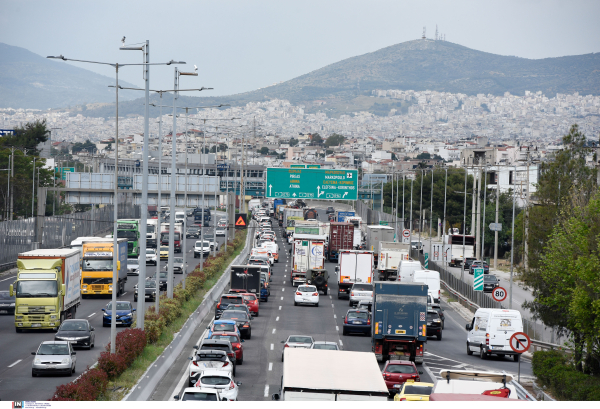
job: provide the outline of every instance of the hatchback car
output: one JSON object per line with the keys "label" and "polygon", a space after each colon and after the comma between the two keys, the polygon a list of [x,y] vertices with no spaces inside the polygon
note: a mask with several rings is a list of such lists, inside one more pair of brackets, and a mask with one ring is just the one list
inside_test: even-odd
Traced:
{"label": "hatchback car", "polygon": [[169,247],[167,246],[161,246],[160,249],[160,259],[168,259],[169,253]]}
{"label": "hatchback car", "polygon": [[499,282],[500,280],[494,275],[493,275],[487,274],[489,275],[484,275],[483,287],[483,291],[491,293],[494,289],[495,288],[499,286]]}
{"label": "hatchback car", "polygon": [[[159,274],[159,290],[162,291],[166,291],[168,286],[168,273],[165,271],[161,271]],[[156,273],[155,275],[148,277],[148,280],[156,280]]]}
{"label": "hatchback car", "polygon": [[218,236],[225,236],[226,234],[226,227],[222,226],[219,226],[215,228],[215,235]]}
{"label": "hatchback car", "polygon": [[57,341],[69,341],[73,347],[85,347],[89,349],[93,348],[95,344],[95,328],[89,324],[88,320],[84,319],[71,319],[63,321],[57,331],[54,338]]}
{"label": "hatchback car", "polygon": [[470,270],[470,267],[473,261],[476,261],[476,258],[472,257],[467,257],[464,262],[464,269],[466,270]]}
{"label": "hatchback car", "polygon": [[138,258],[128,258],[127,261],[127,274],[130,275],[136,275],[138,274],[139,262]]}
{"label": "hatchback car", "polygon": [[282,363],[284,360],[284,354],[285,348],[301,348],[310,349],[313,343],[314,343],[314,339],[310,336],[300,335],[289,335],[286,341],[281,341],[284,345],[282,352]]}
{"label": "hatchback car", "polygon": [[221,296],[221,297],[215,309],[215,319],[219,319],[224,310],[226,309],[229,304],[243,304],[243,297],[239,294],[225,294]]}
{"label": "hatchback car", "polygon": [[392,360],[386,362],[382,372],[383,379],[390,393],[397,393],[405,382],[410,379],[417,382],[420,382],[420,375],[422,372],[418,371],[414,363],[410,361]]}
{"label": "hatchback car", "polygon": [[295,293],[294,300],[294,305],[296,306],[300,304],[308,304],[313,305],[317,307],[319,306],[319,294],[316,286],[312,285],[300,285]]}
{"label": "hatchback car", "polygon": [[146,264],[157,265],[157,256],[156,249],[152,248],[147,248],[146,251]]}
{"label": "hatchback car", "polygon": [[259,314],[259,301],[256,294],[250,293],[243,293],[242,296],[244,300],[244,304],[246,304],[247,305],[251,315],[258,316]]}
{"label": "hatchback car", "polygon": [[484,274],[489,274],[489,265],[486,263],[479,260],[474,260],[470,265],[469,270],[469,274],[474,274],[474,269],[477,268],[483,268],[484,270]]}
{"label": "hatchback car", "polygon": [[345,316],[343,324],[343,335],[347,335],[351,333],[359,333],[367,335],[371,335],[371,315],[368,310],[362,309],[352,309],[348,310]]}
{"label": "hatchback car", "polygon": [[231,344],[235,353],[235,364],[243,365],[243,345],[244,341],[237,332],[212,332],[209,339],[219,339],[228,340]]}
{"label": "hatchback car", "polygon": [[349,301],[349,305],[352,307],[360,301],[373,301],[373,284],[367,283],[356,283],[351,286]]}
{"label": "hatchback car", "polygon": [[227,373],[216,370],[209,370],[211,369],[203,371],[195,385],[196,388],[212,388],[217,390],[220,392],[221,400],[233,401],[237,401],[238,392],[239,390],[238,386],[242,384],[241,382],[234,382],[232,374]]}
{"label": "hatchback car", "polygon": [[312,344],[310,349],[315,349],[334,350],[341,350],[336,342],[326,341],[314,341],[314,343]]}
{"label": "hatchback car", "polygon": [[433,383],[417,382],[409,379],[405,382],[400,391],[394,398],[394,401],[429,401],[429,396],[432,392],[434,385]]}
{"label": "hatchback car", "polygon": [[188,227],[186,233],[186,238],[199,238],[201,233],[201,231],[199,227],[195,225],[191,225],[193,226]]}
{"label": "hatchback car", "polygon": [[221,316],[221,319],[226,320],[232,320],[236,321],[236,325],[240,331],[242,338],[251,339],[252,330],[250,321],[254,319],[250,316],[248,312],[244,311],[234,310],[224,310]]}
{"label": "hatchback car", "polygon": [[225,311],[234,310],[243,311],[247,313],[249,315],[251,315],[250,311],[247,305],[245,303],[243,304],[229,304],[226,309]]}
{"label": "hatchback car", "polygon": [[42,374],[57,374],[70,375],[76,372],[76,353],[73,349],[69,341],[45,341],[41,343],[36,352],[31,352],[34,357],[32,365],[32,377]]}
{"label": "hatchback car", "polygon": [[[224,351],[227,355],[228,359],[233,363],[235,362],[236,358],[235,352],[231,344],[228,340],[220,339],[204,339],[201,343],[199,347],[195,346],[194,345],[194,349],[197,349],[199,353],[206,350],[219,350]],[[235,377],[236,369],[236,364],[233,367],[233,374]]]}
{"label": "hatchback car", "polygon": [[[133,314],[136,310],[129,301],[118,301],[116,304],[116,325],[123,324],[121,325],[131,326],[133,323]],[[103,327],[111,326],[112,316],[112,302],[109,302],[106,307],[102,309],[103,313]]]}
{"label": "hatchback car", "polygon": [[[156,281],[151,279],[147,279],[145,283],[145,299],[148,299],[152,301],[155,301],[157,292],[156,287]],[[137,283],[134,287],[134,302],[138,302],[139,292],[138,285]],[[160,287],[159,290],[157,291],[160,291]]]}
{"label": "hatchback car", "polygon": [[0,291],[0,314],[14,314],[15,312],[15,297],[10,295],[10,291]]}
{"label": "hatchback car", "polygon": [[426,333],[427,337],[436,336],[438,341],[442,339],[442,321],[437,311],[433,310],[430,306],[427,311],[427,320]]}
{"label": "hatchback car", "polygon": [[210,388],[205,388],[189,387],[191,388],[186,388],[179,394],[174,396],[173,399],[177,401],[221,401],[222,399],[218,390]]}
{"label": "hatchback car", "polygon": [[221,371],[233,373],[234,369],[234,365],[228,356],[226,351],[217,349],[213,350],[208,350],[197,350],[192,357],[189,358],[191,362],[188,367],[188,386],[192,386],[196,383],[201,372],[207,369],[217,369]]}
{"label": "hatchback car", "polygon": [[212,333],[217,332],[233,332],[237,334],[241,339],[241,334],[237,326],[236,321],[232,320],[215,320],[212,325],[206,326],[209,331],[207,334],[206,339],[210,339]]}
{"label": "hatchback car", "polygon": [[211,254],[210,253],[211,249],[209,241],[197,241],[195,242],[194,251],[194,258],[199,258],[202,254],[204,258]]}
{"label": "hatchback car", "polygon": [[183,274],[184,270],[184,261],[182,257],[174,257],[173,264],[173,272],[176,274]]}
{"label": "hatchback car", "polygon": [[330,207],[327,207],[326,212],[326,214],[335,213],[335,209],[331,206],[328,206]]}

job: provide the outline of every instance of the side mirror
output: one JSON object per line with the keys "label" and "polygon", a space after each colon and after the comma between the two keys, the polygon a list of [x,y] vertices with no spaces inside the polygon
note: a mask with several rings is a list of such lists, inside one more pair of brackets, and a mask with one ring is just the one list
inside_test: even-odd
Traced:
{"label": "side mirror", "polygon": [[220,400],[223,401],[227,401],[227,398],[224,397]]}
{"label": "side mirror", "polygon": [[423,371],[421,371],[417,372],[421,375],[423,374]]}
{"label": "side mirror", "polygon": [[179,395],[175,395],[173,398],[173,399],[178,400],[180,400],[180,396]]}
{"label": "side mirror", "polygon": [[61,289],[60,291],[62,296],[64,296],[66,293],[66,286],[65,284],[61,284]]}
{"label": "side mirror", "polygon": [[106,310],[104,308],[100,310],[104,311],[102,312],[106,312]]}
{"label": "side mirror", "polygon": [[72,354],[70,355],[76,355],[76,352],[74,351],[70,353]]}
{"label": "side mirror", "polygon": [[236,382],[237,386],[241,386],[242,384],[242,382],[237,382],[237,384]]}
{"label": "side mirror", "polygon": [[12,283],[9,288],[9,293],[12,298],[14,296],[14,292],[13,285]]}
{"label": "side mirror", "polygon": [[36,352],[30,352],[32,353],[30,354],[35,356],[36,354]]}
{"label": "side mirror", "polygon": [[281,343],[282,343],[286,342],[282,340]]}
{"label": "side mirror", "polygon": [[251,317],[250,316],[250,320],[253,320],[255,318]]}
{"label": "side mirror", "polygon": [[272,393],[272,400],[276,400],[274,401],[280,400],[280,395],[278,393],[274,393],[273,395]]}
{"label": "side mirror", "polygon": [[117,261],[117,270],[119,271],[121,269],[121,265],[120,261]]}
{"label": "side mirror", "polygon": [[92,327],[91,326],[90,331],[94,331],[95,329],[96,328]]}
{"label": "side mirror", "polygon": [[194,345],[193,349],[198,350],[199,348],[199,346],[195,345]]}
{"label": "side mirror", "polygon": [[244,343],[245,342],[242,338],[241,341],[241,343]]}
{"label": "side mirror", "polygon": [[135,307],[133,310],[132,308],[132,312],[135,312],[136,311]]}
{"label": "side mirror", "polygon": [[471,324],[466,324],[465,327],[467,331],[471,331],[472,329],[472,328]]}

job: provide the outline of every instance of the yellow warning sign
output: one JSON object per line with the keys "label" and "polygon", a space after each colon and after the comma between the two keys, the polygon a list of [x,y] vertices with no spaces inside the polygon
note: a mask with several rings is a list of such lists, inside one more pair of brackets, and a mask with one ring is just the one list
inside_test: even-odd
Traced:
{"label": "yellow warning sign", "polygon": [[244,220],[242,216],[240,216],[235,224],[237,226],[246,226],[246,222]]}

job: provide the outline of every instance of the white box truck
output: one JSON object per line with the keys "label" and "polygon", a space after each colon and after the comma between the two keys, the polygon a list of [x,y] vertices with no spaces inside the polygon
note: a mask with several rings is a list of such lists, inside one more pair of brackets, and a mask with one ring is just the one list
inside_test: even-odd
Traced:
{"label": "white box truck", "polygon": [[379,244],[381,241],[388,242],[394,242],[394,230],[392,227],[380,225],[367,225],[366,228],[366,250],[374,252],[375,260],[375,264],[377,267],[378,260]]}
{"label": "white box truck", "polygon": [[342,250],[339,254],[339,263],[336,267],[336,271],[338,282],[338,298],[344,297],[349,299],[350,289],[354,283],[370,283],[374,282],[373,275],[374,257],[372,251],[360,250]]}
{"label": "white box truck", "polygon": [[324,257],[326,237],[325,236],[309,234],[295,234],[292,250],[292,258],[291,285],[296,286],[306,283],[309,270],[320,270],[324,269]]}
{"label": "white box truck", "polygon": [[397,270],[401,260],[409,260],[410,244],[408,243],[404,243],[381,241],[379,244],[379,260],[377,264],[377,270],[379,274],[379,280],[384,281],[390,280],[395,281]]}

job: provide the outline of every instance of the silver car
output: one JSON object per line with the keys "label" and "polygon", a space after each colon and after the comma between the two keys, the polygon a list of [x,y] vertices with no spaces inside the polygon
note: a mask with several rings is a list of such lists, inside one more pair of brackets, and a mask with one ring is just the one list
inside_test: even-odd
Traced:
{"label": "silver car", "polygon": [[130,275],[138,275],[139,273],[139,259],[137,258],[128,258],[127,261],[127,274]]}
{"label": "silver car", "polygon": [[184,269],[184,262],[182,257],[175,257],[174,260],[173,265],[174,273],[178,274],[182,274],[184,272],[183,267]]}
{"label": "silver car", "polygon": [[34,357],[32,368],[32,376],[34,377],[40,374],[59,374],[70,375],[76,372],[76,353],[73,349],[71,343],[67,341],[43,341],[40,345],[37,351],[31,353]]}
{"label": "silver car", "polygon": [[349,301],[350,308],[357,304],[361,301],[367,301],[372,302],[373,298],[373,284],[367,283],[356,283],[351,287]]}
{"label": "silver car", "polygon": [[313,343],[314,343],[314,339],[310,336],[300,335],[290,335],[286,341],[280,341],[285,344],[282,351],[282,355],[281,359],[283,363],[284,359],[284,354],[285,348],[301,348],[310,349]]}

